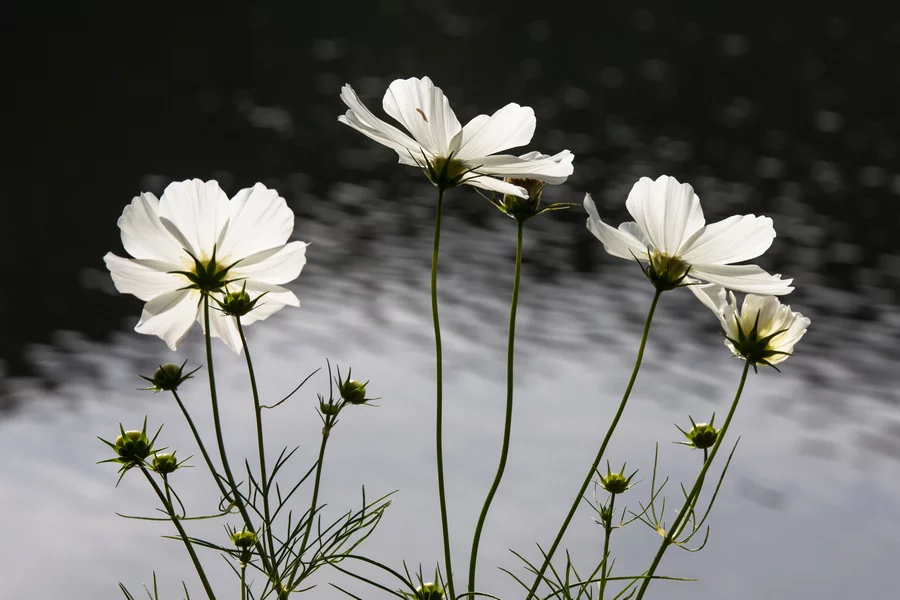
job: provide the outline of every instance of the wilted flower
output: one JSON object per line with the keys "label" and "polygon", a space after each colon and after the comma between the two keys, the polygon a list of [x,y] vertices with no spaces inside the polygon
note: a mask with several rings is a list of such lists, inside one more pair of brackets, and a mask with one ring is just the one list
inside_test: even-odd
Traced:
{"label": "wilted flower", "polygon": [[623,223],[616,229],[602,222],[589,194],[585,196],[584,205],[589,214],[587,227],[603,244],[606,251],[614,256],[649,263],[645,271],[660,289],[667,289],[699,280],[721,285],[727,288],[745,292],[776,295],[790,293],[792,280],[769,274],[757,265],[739,265],[735,263],[758,257],[770,247],[775,234],[771,218],[752,215],[733,216],[707,226],[699,200],[690,184],[681,184],[672,177],[662,176],[655,181],[643,177],[635,184],[626,201],[626,207],[636,221]]}
{"label": "wilted flower", "polygon": [[734,354],[750,362],[755,368],[759,365],[774,366],[782,362],[792,355],[794,346],[804,335],[810,323],[810,319],[790,309],[790,305],[784,305],[775,297],[746,294],[742,307],[738,308],[734,293],[728,292],[727,297],[724,289],[719,286],[700,286],[697,292],[698,296],[718,317],[724,330],[726,338],[725,344]]}
{"label": "wilted flower", "polygon": [[397,152],[400,163],[423,168],[433,183],[444,189],[465,184],[505,194],[528,197],[528,193],[523,187],[506,182],[501,178],[529,178],[551,183],[562,183],[573,171],[573,156],[567,149],[553,156],[531,153],[518,157],[497,152],[526,145],[532,140],[536,122],[533,109],[510,103],[491,115],[479,115],[462,127],[442,91],[427,77],[392,81],[383,99],[383,110],[406,128],[409,134],[381,120],[365,107],[349,84],[343,86],[340,98],[350,109],[337,120]]}
{"label": "wilted flower", "polygon": [[[287,243],[293,229],[294,215],[277,192],[259,184],[240,191],[230,201],[215,181],[194,180],[170,183],[160,200],[148,192],[134,198],[118,221],[125,249],[134,259],[121,258],[109,252],[104,258],[118,291],[135,295],[146,302],[136,332],[160,336],[173,351],[184,338],[195,320],[203,322],[202,307],[204,294],[216,300],[224,298],[227,284],[240,285],[249,296],[256,298],[265,294],[267,299],[242,318],[242,325],[266,318],[285,305],[300,306],[297,296],[280,285],[296,279],[305,263],[306,243],[297,241]],[[235,319],[216,309],[210,312],[211,336],[221,338],[235,351],[240,353],[241,343]]]}

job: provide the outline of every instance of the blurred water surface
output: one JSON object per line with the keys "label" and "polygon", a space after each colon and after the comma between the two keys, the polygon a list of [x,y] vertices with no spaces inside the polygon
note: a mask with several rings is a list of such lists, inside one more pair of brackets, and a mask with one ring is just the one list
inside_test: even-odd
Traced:
{"label": "blurred water surface", "polygon": [[[694,184],[709,221],[748,212],[772,216],[779,236],[760,264],[796,279],[789,302],[814,323],[782,374],[767,371],[751,378],[733,430],[742,439],[712,518],[711,543],[700,555],[669,552],[661,570],[702,581],[654,585],[655,596],[670,598],[804,598],[889,597],[900,543],[900,415],[897,392],[900,156],[897,116],[900,14],[783,5],[776,16],[703,2],[684,12],[659,3],[613,8],[602,22],[539,10],[494,13],[489,4],[398,2],[349,7],[344,4],[166,11],[119,6],[48,13],[16,2],[4,9],[2,25],[16,91],[8,135],[17,151],[0,197],[0,243],[10,281],[28,282],[0,295],[3,312],[0,444],[0,500],[6,509],[2,597],[62,596],[77,599],[116,597],[115,580],[136,588],[156,569],[167,597],[179,597],[179,580],[195,581],[166,525],[120,519],[112,513],[149,514],[154,506],[138,477],[127,477],[117,489],[97,434],[108,437],[148,416],[183,457],[197,452],[170,398],[133,390],[161,360],[205,361],[198,332],[173,356],[159,340],[132,333],[142,303],[115,293],[101,259],[106,251],[122,252],[115,221],[130,197],[187,177],[215,178],[232,194],[258,180],[278,189],[298,215],[295,238],[311,242],[308,265],[293,287],[304,303],[249,330],[264,396],[276,400],[328,357],[368,380],[382,407],[345,413],[328,450],[324,495],[334,516],[354,506],[363,482],[369,495],[401,490],[365,551],[390,563],[432,566],[441,555],[433,465],[433,350],[427,288],[435,190],[391,153],[336,122],[340,84],[351,82],[375,112],[392,78],[428,75],[444,89],[462,122],[512,101],[536,107],[539,125],[531,149],[576,152],[575,176],[547,192],[548,200],[578,202],[587,190],[612,223],[626,218],[623,201],[636,178],[667,173]],[[521,594],[496,565],[521,570],[508,547],[536,558],[535,541],[547,545],[611,417],[629,373],[652,292],[635,266],[605,256],[578,209],[539,218],[527,227],[517,354],[517,402],[510,464],[485,530],[479,577],[485,589],[509,599]],[[477,512],[491,480],[502,427],[506,324],[514,251],[515,225],[469,189],[449,194],[441,264],[441,302],[445,341],[447,472],[456,569],[463,573]],[[673,482],[691,482],[700,458],[679,446],[673,425],[726,410],[741,368],[726,355],[714,319],[687,291],[663,295],[642,374],[608,457],[641,469],[643,480],[627,504],[646,501],[654,442],[661,442],[661,469]],[[297,473],[313,460],[319,442],[314,393],[328,391],[320,373],[268,423],[272,449],[300,444]],[[243,362],[219,344],[217,355],[232,455],[254,454]],[[613,537],[620,574],[644,569],[658,541],[655,532],[634,524]],[[584,561],[601,552],[602,534],[585,509],[565,542]],[[177,485],[202,511],[216,500],[198,469]],[[202,378],[185,391],[201,426],[209,426]],[[205,560],[221,581],[228,567],[211,554]],[[326,575],[314,596],[338,598]],[[197,529],[219,537],[221,524]]]}

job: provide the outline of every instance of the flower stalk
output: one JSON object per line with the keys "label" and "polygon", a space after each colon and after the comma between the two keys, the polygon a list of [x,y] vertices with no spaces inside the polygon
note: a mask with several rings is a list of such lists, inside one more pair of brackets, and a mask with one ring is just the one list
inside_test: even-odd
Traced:
{"label": "flower stalk", "polygon": [[526,600],[536,597],[536,591],[560,543],[603,456],[610,440],[624,411],[639,372],[652,321],[662,290],[657,287],[649,310],[631,377],[623,395],[621,402],[603,440],[596,456],[564,520],[537,573],[534,581],[527,595]]}
{"label": "flower stalk", "polygon": [[664,554],[669,546],[676,542],[676,538],[698,498],[708,470],[715,458],[731,422],[741,397],[748,373],[753,363],[746,361],[744,366],[739,385],[724,423],[718,434],[716,441],[712,449],[674,522],[664,536],[659,548],[646,574],[640,587],[635,600],[641,600]]}
{"label": "flower stalk", "polygon": [[469,571],[468,592],[472,595],[475,591],[475,586],[478,548],[484,524],[493,499],[499,486],[504,473],[509,451],[512,423],[514,392],[514,352],[516,317],[519,291],[523,248],[523,234],[525,219],[517,219],[517,240],[514,279],[509,320],[507,362],[507,387],[505,421],[501,454],[496,474],[481,511],[474,534],[470,560]]}

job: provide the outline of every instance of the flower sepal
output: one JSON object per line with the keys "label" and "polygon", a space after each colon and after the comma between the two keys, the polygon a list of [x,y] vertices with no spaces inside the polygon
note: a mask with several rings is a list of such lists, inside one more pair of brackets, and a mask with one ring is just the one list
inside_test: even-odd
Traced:
{"label": "flower sepal", "polygon": [[578,205],[574,203],[558,203],[541,206],[541,194],[547,183],[536,179],[504,178],[505,182],[524,188],[529,194],[529,198],[523,198],[510,194],[504,194],[499,202],[489,197],[488,199],[498,210],[520,222],[524,222],[533,217],[549,211],[562,210]]}
{"label": "flower sepal", "polygon": [[770,366],[780,372],[777,366],[767,359],[779,356],[791,356],[792,353],[771,348],[770,343],[772,339],[786,332],[788,328],[782,329],[767,335],[760,337],[759,332],[759,319],[761,311],[758,311],[755,319],[753,328],[748,332],[744,332],[739,319],[735,320],[737,335],[736,339],[725,334],[726,339],[730,342],[739,355],[752,364],[754,372],[758,372],[758,365]]}

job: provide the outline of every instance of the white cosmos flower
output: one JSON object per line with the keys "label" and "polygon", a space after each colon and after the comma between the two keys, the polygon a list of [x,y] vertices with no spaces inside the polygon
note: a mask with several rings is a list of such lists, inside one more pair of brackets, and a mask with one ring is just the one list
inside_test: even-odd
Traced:
{"label": "white cosmos flower", "polygon": [[761,365],[773,366],[782,362],[793,353],[794,346],[802,338],[810,324],[810,319],[800,313],[792,311],[789,305],[783,305],[776,297],[747,294],[744,299],[743,305],[739,308],[733,292],[726,293],[725,289],[717,285],[696,286],[698,298],[717,315],[724,330],[726,338],[725,345],[733,354],[751,362],[754,366]]}
{"label": "white cosmos flower", "polygon": [[349,83],[343,86],[340,97],[349,109],[338,120],[397,152],[401,163],[426,169],[434,175],[445,169],[451,185],[466,184],[485,189],[527,198],[528,194],[524,188],[505,182],[501,178],[537,179],[552,184],[562,183],[573,171],[573,155],[567,149],[553,156],[529,153],[519,157],[495,153],[528,144],[533,136],[536,122],[533,109],[513,103],[508,104],[490,116],[481,114],[462,127],[442,91],[427,77],[392,81],[383,99],[383,110],[404,126],[408,134],[378,118],[363,104]]}
{"label": "white cosmos flower", "polygon": [[[710,282],[735,290],[768,295],[778,295],[792,292],[791,279],[781,279],[780,275],[771,275],[756,265],[739,265],[733,264],[760,256],[769,248],[775,236],[771,218],[752,215],[738,215],[707,225],[697,196],[689,184],[680,184],[674,177],[662,176],[655,181],[645,177],[639,180],[628,195],[626,206],[635,221],[622,223],[616,230],[602,221],[589,194],[584,198],[584,205],[589,215],[587,227],[603,244],[606,251],[614,256],[649,263],[657,272],[661,269],[676,277],[688,273],[683,283]],[[693,292],[696,285],[689,285]]]}
{"label": "white cosmos flower", "polygon": [[[246,293],[253,299],[265,294],[255,308],[241,318],[242,325],[264,319],[286,305],[299,306],[297,296],[280,285],[296,279],[305,263],[306,242],[288,242],[294,226],[294,215],[277,192],[261,184],[239,191],[230,201],[215,181],[193,180],[170,183],[159,201],[152,193],[143,193],[126,206],[118,222],[124,248],[133,258],[122,258],[109,252],[104,258],[118,292],[132,294],[146,302],[136,332],[160,336],[173,351],[184,338],[195,320],[203,321],[201,287],[208,287],[212,299],[224,297],[223,282],[229,282],[228,291],[237,292],[246,284]],[[236,353],[241,351],[241,343],[235,318],[222,313],[215,302],[210,300],[211,335],[222,338]],[[208,275],[198,283],[197,259]]]}

